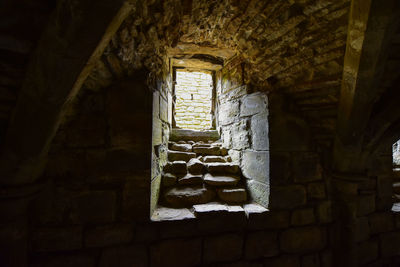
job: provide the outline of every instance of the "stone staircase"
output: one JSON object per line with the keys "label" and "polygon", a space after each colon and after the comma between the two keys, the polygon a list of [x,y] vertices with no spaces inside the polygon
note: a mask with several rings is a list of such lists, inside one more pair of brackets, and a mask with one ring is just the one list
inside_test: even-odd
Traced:
{"label": "stone staircase", "polygon": [[245,203],[248,199],[247,192],[242,176],[239,165],[233,163],[227,149],[223,147],[221,143],[210,141],[177,141],[179,142],[169,142],[168,161],[163,170],[160,203],[162,206],[174,208],[189,208],[195,205],[208,203],[214,201],[230,205],[236,205]]}

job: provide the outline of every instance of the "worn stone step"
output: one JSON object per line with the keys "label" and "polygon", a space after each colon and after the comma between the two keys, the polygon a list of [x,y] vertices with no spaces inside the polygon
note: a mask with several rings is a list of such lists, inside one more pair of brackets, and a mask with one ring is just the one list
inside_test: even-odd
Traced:
{"label": "worn stone step", "polygon": [[178,182],[181,185],[201,185],[203,182],[203,177],[202,175],[198,175],[186,174],[186,175],[179,179]]}
{"label": "worn stone step", "polygon": [[167,162],[167,163],[164,167],[163,171],[166,173],[177,174],[186,174],[187,172],[187,166],[185,161],[174,161],[172,162]]}
{"label": "worn stone step", "polygon": [[192,152],[187,152],[175,151],[169,150],[168,153],[168,160],[171,161],[183,161],[187,162],[191,159],[196,157],[196,154]]}
{"label": "worn stone step", "polygon": [[172,143],[169,147],[170,150],[184,152],[192,152],[192,145],[188,144],[184,144]]}
{"label": "worn stone step", "polygon": [[221,155],[221,151],[220,147],[214,146],[206,147],[208,146],[200,146],[196,147],[197,146],[193,147],[193,152],[194,152],[199,155],[215,155],[217,156]]}
{"label": "worn stone step", "polygon": [[400,182],[397,182],[393,183],[393,192],[396,194],[400,194]]}
{"label": "worn stone step", "polygon": [[234,163],[220,163],[218,162],[214,163],[207,163],[206,165],[207,171],[213,174],[222,174],[220,173],[227,174],[238,174],[240,173],[240,169],[238,165]]}
{"label": "worn stone step", "polygon": [[220,162],[224,163],[226,162],[226,158],[221,156],[206,156],[204,157],[203,158],[203,162],[207,163]]}
{"label": "worn stone step", "polygon": [[239,182],[240,178],[241,177],[229,175],[213,175],[209,173],[208,173],[204,175],[203,179],[205,183],[214,186],[235,186]]}
{"label": "worn stone step", "polygon": [[217,190],[218,197],[222,200],[228,203],[242,203],[247,201],[247,193],[246,189],[242,188],[223,188]]}
{"label": "worn stone step", "polygon": [[194,143],[193,146],[193,148],[204,147],[210,147],[213,145],[209,143],[197,142],[199,143]]}
{"label": "worn stone step", "polygon": [[204,172],[205,168],[204,164],[199,159],[195,158],[193,158],[187,163],[188,171],[192,174],[202,174]]}
{"label": "worn stone step", "polygon": [[211,201],[216,195],[215,191],[210,189],[203,186],[187,186],[185,187],[175,187],[170,189],[165,192],[164,197],[167,203],[168,203],[172,206],[179,207],[183,207],[198,204],[203,204]]}
{"label": "worn stone step", "polygon": [[176,176],[170,173],[163,173],[162,176],[162,184],[165,188],[166,187],[172,186],[176,184],[177,178]]}

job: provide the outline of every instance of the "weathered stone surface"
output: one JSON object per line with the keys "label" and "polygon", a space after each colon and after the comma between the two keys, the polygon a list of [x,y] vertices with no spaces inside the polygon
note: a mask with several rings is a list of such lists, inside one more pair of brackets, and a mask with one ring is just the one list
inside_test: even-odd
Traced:
{"label": "weathered stone surface", "polygon": [[270,198],[271,200],[270,204],[271,208],[284,209],[290,209],[306,204],[306,191],[304,186],[298,185],[291,185],[289,186],[275,186],[271,187],[271,194]]}
{"label": "weathered stone surface", "polygon": [[204,182],[210,185],[215,186],[234,186],[239,182],[240,178],[240,177],[228,175],[213,175],[208,173],[204,175]]}
{"label": "weathered stone surface", "polygon": [[255,150],[269,150],[269,139],[268,135],[269,131],[268,120],[268,114],[266,113],[262,113],[256,115],[251,118],[251,122],[252,142],[252,148]]}
{"label": "weathered stone surface", "polygon": [[317,154],[305,152],[305,153],[300,152],[296,152],[296,155],[293,160],[293,174],[295,182],[309,182],[318,180],[322,179],[322,168],[319,162],[319,158]]}
{"label": "weathered stone surface", "polygon": [[243,237],[238,234],[227,234],[223,235],[205,238],[204,243],[204,250],[203,259],[205,263],[224,261],[232,261],[240,259],[242,255],[243,241]]}
{"label": "weathered stone surface", "polygon": [[270,188],[268,184],[261,183],[257,181],[253,180],[248,180],[247,178],[246,183],[249,195],[249,197],[252,201],[262,205],[266,207],[269,205],[269,196]]}
{"label": "weathered stone surface", "polygon": [[247,194],[246,189],[242,188],[227,188],[225,189],[221,189],[217,190],[218,197],[222,200],[228,203],[238,203],[245,202],[247,199]]}
{"label": "weathered stone surface", "polygon": [[220,150],[221,156],[227,156],[228,154],[228,149],[224,147],[221,147]]}
{"label": "weathered stone surface", "polygon": [[206,203],[208,204],[196,205],[193,206],[197,218],[199,218],[199,229],[203,232],[209,233],[225,231],[234,231],[240,230],[244,228],[246,224],[246,217],[245,212],[243,208],[239,206],[229,206],[218,203]]}
{"label": "weathered stone surface", "polygon": [[156,244],[151,247],[150,252],[150,256],[151,266],[195,266],[200,265],[201,261],[202,242],[200,238],[196,238],[194,239],[180,239],[163,241]]}
{"label": "weathered stone surface", "polygon": [[38,252],[47,251],[56,251],[73,250],[82,248],[82,227],[78,226],[68,226],[70,227],[45,228],[37,229],[33,231],[32,240],[32,246],[33,250]]}
{"label": "weathered stone surface", "polygon": [[363,242],[358,244],[356,249],[357,251],[357,261],[359,265],[360,266],[364,265],[377,259],[378,258],[379,248],[378,243],[373,241],[366,241],[368,242]]}
{"label": "weathered stone surface", "polygon": [[206,166],[208,171],[213,174],[239,174],[239,171],[240,169],[238,165],[233,163],[222,163],[216,162],[218,163],[207,163]]}
{"label": "weathered stone surface", "polygon": [[171,150],[185,152],[191,152],[192,150],[192,146],[189,144],[180,144],[174,143],[170,148]]}
{"label": "weathered stone surface", "polygon": [[389,212],[382,212],[378,213],[374,213],[368,216],[371,234],[386,232],[393,230],[394,226],[394,220],[393,216],[394,215]]}
{"label": "weathered stone surface", "polygon": [[184,141],[195,141],[193,142],[207,141],[211,140],[215,141],[219,139],[219,135],[218,131],[214,130],[204,130],[200,131],[183,129],[173,128],[170,135],[170,141],[174,141],[178,143],[181,141],[185,143],[187,143]]}
{"label": "weathered stone surface", "polygon": [[247,95],[242,99],[240,109],[240,116],[248,116],[253,115],[257,113],[266,112],[267,110],[267,97],[265,94],[259,93],[255,93],[253,94]]}
{"label": "weathered stone surface", "polygon": [[170,173],[163,173],[162,176],[162,184],[165,188],[166,187],[172,186],[176,184],[177,178],[176,176]]}
{"label": "weathered stone surface", "polygon": [[278,236],[276,232],[268,232],[262,231],[264,232],[254,232],[247,235],[245,246],[245,259],[255,259],[269,257],[277,255],[279,253],[278,242]]}
{"label": "weathered stone surface", "polygon": [[242,121],[233,124],[231,128],[231,130],[232,148],[238,150],[242,150],[248,148],[250,143],[249,139],[249,135],[248,124],[246,120],[240,120]]}
{"label": "weathered stone surface", "polygon": [[178,183],[178,184],[183,185],[201,185],[203,182],[203,176],[201,175],[197,175],[187,174],[181,178],[179,178]]}
{"label": "weathered stone surface", "polygon": [[168,160],[171,161],[183,161],[187,162],[191,159],[196,157],[196,154],[192,152],[188,152],[174,151],[170,151],[172,150],[168,151]]}
{"label": "weathered stone surface", "polygon": [[288,228],[290,221],[290,211],[269,211],[261,205],[255,204],[245,204],[244,207],[246,214],[248,218],[248,227],[251,229],[255,229],[259,230],[264,229],[277,229]]}
{"label": "weathered stone surface", "polygon": [[307,186],[307,194],[308,198],[313,199],[324,199],[326,196],[325,184],[321,182],[322,183],[309,183]]}
{"label": "weathered stone surface", "polygon": [[201,155],[215,155],[217,156],[221,154],[220,148],[217,146],[194,146],[193,149],[194,152]]}
{"label": "weathered stone surface", "polygon": [[269,152],[244,151],[242,158],[241,166],[243,174],[246,178],[255,180],[264,183],[269,184]]}
{"label": "weathered stone surface", "polygon": [[170,205],[175,206],[187,206],[195,204],[199,204],[206,203],[210,201],[215,197],[216,193],[213,191],[204,187],[186,187],[172,188],[166,191],[165,196],[164,194],[166,200]]}
{"label": "weathered stone surface", "polygon": [[291,218],[291,224],[295,226],[301,226],[314,223],[315,221],[314,209],[312,208],[307,208],[305,209],[300,209],[293,211]]}
{"label": "weathered stone surface", "polygon": [[193,158],[187,163],[188,171],[192,174],[202,174],[204,170],[204,165],[199,159],[195,158]]}
{"label": "weathered stone surface", "polygon": [[158,207],[154,212],[151,218],[153,222],[154,221],[178,221],[183,220],[194,219],[195,217],[193,213],[189,210],[184,208],[180,209],[174,208]]}
{"label": "weathered stone surface", "polygon": [[176,174],[186,174],[187,172],[187,165],[185,161],[175,161],[171,162],[168,162],[164,168],[164,171],[169,173]]}
{"label": "weathered stone surface", "polygon": [[239,101],[228,101],[226,102],[225,102],[220,105],[219,116],[219,120],[221,125],[227,125],[233,123],[237,117],[239,113]]}
{"label": "weathered stone surface", "polygon": [[323,249],[326,243],[326,234],[324,228],[316,227],[303,227],[299,228],[293,228],[285,231],[281,233],[280,240],[280,246],[283,251],[289,253],[304,253]]}
{"label": "weathered stone surface", "polygon": [[114,245],[128,243],[132,240],[133,236],[133,224],[116,224],[114,225],[106,226],[102,226],[91,228],[86,231],[84,239],[85,247],[101,247]]}
{"label": "weathered stone surface", "polygon": [[225,158],[221,156],[206,156],[203,158],[203,162],[207,163],[216,162],[226,162]]}
{"label": "weathered stone surface", "polygon": [[148,257],[147,250],[145,246],[125,246],[121,247],[117,247],[107,248],[102,251],[99,263],[99,267],[111,267],[115,266],[124,267],[129,267],[133,266],[142,267],[148,266]]}

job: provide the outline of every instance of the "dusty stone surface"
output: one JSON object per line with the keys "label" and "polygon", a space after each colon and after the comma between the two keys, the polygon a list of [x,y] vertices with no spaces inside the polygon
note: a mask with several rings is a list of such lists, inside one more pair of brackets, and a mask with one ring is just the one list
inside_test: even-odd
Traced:
{"label": "dusty stone surface", "polygon": [[170,173],[164,173],[162,176],[162,184],[165,188],[166,187],[172,186],[176,184],[177,178],[176,176]]}
{"label": "dusty stone surface", "polygon": [[233,163],[222,163],[216,162],[218,163],[207,163],[206,166],[207,169],[210,173],[215,174],[239,174],[239,170],[240,170],[239,166]]}
{"label": "dusty stone surface", "polygon": [[178,221],[183,220],[194,219],[195,217],[193,213],[188,209],[183,208],[181,209],[162,207],[158,207],[153,214],[151,218],[154,221]]}
{"label": "dusty stone surface", "polygon": [[186,174],[186,175],[178,179],[178,184],[183,185],[201,185],[203,182],[203,177],[202,175],[198,175]]}
{"label": "dusty stone surface", "polygon": [[207,163],[216,162],[226,162],[225,158],[220,156],[206,156],[203,158],[203,162]]}
{"label": "dusty stone surface", "polygon": [[184,152],[192,152],[192,146],[189,144],[180,144],[174,143],[174,145],[173,143],[171,147],[170,145],[170,149],[172,150]]}
{"label": "dusty stone surface", "polygon": [[220,148],[216,146],[195,146],[194,148],[193,146],[193,151],[198,154],[205,155],[215,155],[217,156],[221,154]]}
{"label": "dusty stone surface", "polygon": [[172,188],[166,191],[164,196],[166,200],[170,205],[175,206],[188,206],[196,204],[206,203],[210,201],[215,197],[216,193],[211,190],[201,186],[195,187],[186,187]]}
{"label": "dusty stone surface", "polygon": [[179,160],[181,161],[177,160],[179,161],[168,162],[164,169],[164,171],[166,171],[173,174],[186,174],[187,172],[187,166],[185,161]]}
{"label": "dusty stone surface", "polygon": [[192,174],[202,174],[204,170],[204,165],[199,159],[195,158],[193,158],[187,163],[188,171]]}
{"label": "dusty stone surface", "polygon": [[269,184],[269,154],[266,152],[247,151],[246,149],[243,154],[242,161],[241,165],[243,170],[243,174],[246,178],[255,180],[259,182]]}
{"label": "dusty stone surface", "polygon": [[264,112],[263,113],[257,114],[251,118],[251,123],[252,141],[252,145],[253,149],[258,150],[269,150],[269,141],[268,134],[269,130],[268,113]]}
{"label": "dusty stone surface", "polygon": [[195,158],[196,154],[191,152],[187,152],[173,151],[168,151],[168,160],[171,161],[183,161],[188,162],[190,159]]}
{"label": "dusty stone surface", "polygon": [[234,186],[239,182],[240,178],[236,176],[224,175],[225,176],[219,175],[218,176],[207,173],[207,174],[204,175],[204,182],[210,185],[217,186]]}
{"label": "dusty stone surface", "polygon": [[217,190],[217,194],[220,199],[227,202],[228,203],[241,203],[246,201],[247,199],[247,193],[246,189],[242,188],[226,188],[228,189],[223,189]]}

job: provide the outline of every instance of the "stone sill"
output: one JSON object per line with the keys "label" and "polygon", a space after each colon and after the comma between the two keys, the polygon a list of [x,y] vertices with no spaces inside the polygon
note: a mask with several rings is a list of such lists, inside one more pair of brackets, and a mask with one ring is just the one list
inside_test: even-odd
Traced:
{"label": "stone sill", "polygon": [[177,128],[173,128],[170,134],[170,141],[205,141],[203,142],[212,141],[217,141],[220,137],[217,130],[200,130],[202,131],[195,130],[181,129]]}
{"label": "stone sill", "polygon": [[159,206],[154,212],[150,220],[154,222],[175,221],[191,220],[207,218],[209,219],[225,217],[230,217],[231,219],[245,222],[251,217],[257,217],[265,215],[269,212],[266,208],[258,204],[230,205],[223,204],[216,202],[211,202],[211,203],[195,205],[191,209],[185,208],[171,208],[163,207]]}

